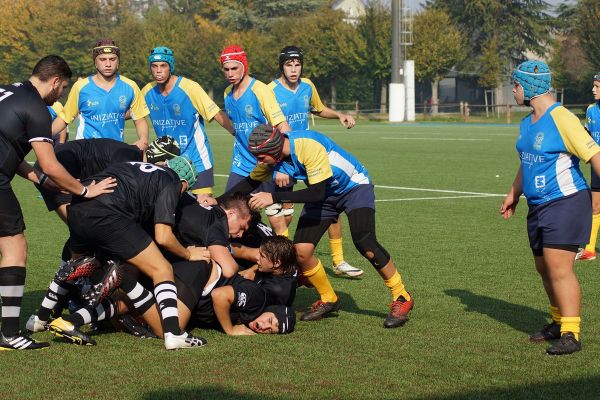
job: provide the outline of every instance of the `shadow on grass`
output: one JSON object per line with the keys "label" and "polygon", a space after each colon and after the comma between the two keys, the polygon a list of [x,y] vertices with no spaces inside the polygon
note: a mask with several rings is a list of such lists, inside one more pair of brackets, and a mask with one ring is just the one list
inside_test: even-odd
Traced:
{"label": "shadow on grass", "polygon": [[285,399],[292,398],[280,395],[274,396],[270,396],[263,394],[251,394],[245,393],[218,386],[210,385],[204,386],[180,388],[171,388],[160,390],[151,391],[143,394],[139,399],[146,400],[192,400],[211,399],[209,400],[224,399],[255,400],[264,400]]}
{"label": "shadow on grass", "polygon": [[470,312],[475,312],[486,315],[515,329],[525,333],[532,333],[540,328],[549,321],[549,314],[530,307],[512,303],[499,299],[474,293],[468,290],[460,289],[448,289],[443,291],[449,296],[458,298],[465,306],[465,311]]}
{"label": "shadow on grass", "polygon": [[[356,303],[352,295],[348,293],[336,290],[336,293],[340,300],[340,310],[354,314],[371,316],[379,318],[383,318],[387,317],[387,312],[380,312],[373,310],[361,309]],[[311,288],[302,287],[297,290],[296,299],[295,297],[294,306],[297,311],[304,311],[309,308],[314,301],[318,300],[318,295],[315,289]],[[382,305],[382,310],[386,309],[386,305]]]}
{"label": "shadow on grass", "polygon": [[475,399],[480,400],[495,399],[508,399],[512,400],[519,399],[542,399],[546,400],[559,399],[597,399],[600,392],[600,375],[563,381],[547,382],[510,387],[471,392],[444,396],[436,396],[428,397],[425,399],[455,400],[466,400]]}

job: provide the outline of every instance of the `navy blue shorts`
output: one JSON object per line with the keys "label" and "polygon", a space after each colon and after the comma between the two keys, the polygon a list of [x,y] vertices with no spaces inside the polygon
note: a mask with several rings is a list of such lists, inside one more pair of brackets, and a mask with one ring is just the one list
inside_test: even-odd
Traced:
{"label": "navy blue shorts", "polygon": [[[225,190],[226,193],[241,181],[247,178],[243,176],[235,173],[230,173]],[[270,193],[274,193],[276,187],[273,181],[262,182],[257,188],[251,193],[265,192]]]}
{"label": "navy blue shorts", "polygon": [[371,184],[358,185],[350,190],[350,191],[340,195],[326,197],[324,201],[319,203],[306,203],[303,208],[301,213],[300,218],[319,220],[326,220],[337,221],[339,216],[343,211],[347,214],[354,209],[363,208],[368,208],[375,209],[375,203],[374,186]]}
{"label": "navy blue shorts", "polygon": [[[197,179],[191,191],[194,193],[198,192],[201,193],[209,192],[212,193],[212,188],[214,185],[214,177],[213,168],[197,173]],[[199,190],[203,188],[205,190]]]}
{"label": "navy blue shorts", "polygon": [[527,229],[531,248],[536,255],[545,247],[563,247],[586,245],[590,236],[592,220],[591,195],[590,190],[584,190],[560,199],[539,205],[530,205],[527,220]]}
{"label": "navy blue shorts", "polygon": [[594,170],[593,167],[589,166],[591,167],[591,190],[595,192],[600,192],[600,176],[597,175]]}

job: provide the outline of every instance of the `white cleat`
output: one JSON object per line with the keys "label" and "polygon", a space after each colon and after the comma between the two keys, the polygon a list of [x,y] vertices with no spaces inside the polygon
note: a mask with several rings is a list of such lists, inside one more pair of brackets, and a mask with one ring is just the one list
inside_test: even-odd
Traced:
{"label": "white cleat", "polygon": [[334,273],[337,275],[343,275],[354,278],[357,277],[361,276],[364,272],[364,271],[358,268],[352,267],[351,265],[344,261],[338,265],[333,267]]}
{"label": "white cleat", "polygon": [[168,350],[195,348],[201,347],[207,344],[207,340],[203,338],[190,335],[189,333],[185,332],[179,335],[175,335],[167,331],[164,336],[164,340],[165,348]]}
{"label": "white cleat", "polygon": [[41,321],[38,317],[38,316],[34,314],[29,317],[29,318],[26,323],[26,327],[27,331],[34,333],[44,331],[48,329],[47,326],[47,322]]}

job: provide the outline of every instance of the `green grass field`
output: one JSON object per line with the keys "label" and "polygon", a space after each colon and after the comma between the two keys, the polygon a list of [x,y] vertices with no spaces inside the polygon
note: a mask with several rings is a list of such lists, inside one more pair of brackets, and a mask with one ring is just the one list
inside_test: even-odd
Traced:
{"label": "green grass field", "polygon": [[[362,280],[335,278],[328,267],[331,280],[343,303],[338,316],[311,323],[299,322],[293,335],[277,336],[229,337],[217,331],[195,331],[209,340],[209,345],[199,350],[167,352],[159,340],[140,340],[123,333],[97,334],[98,347],[81,347],[65,344],[48,333],[35,334],[34,338],[52,341],[49,349],[36,352],[3,352],[0,367],[0,399],[226,399],[564,399],[591,399],[600,397],[600,278],[598,261],[575,265],[583,290],[582,326],[583,352],[555,359],[545,354],[546,345],[529,343],[526,335],[539,329],[548,320],[548,305],[528,247],[525,225],[526,205],[523,200],[514,218],[506,222],[497,214],[504,192],[509,188],[519,164],[514,145],[519,126],[425,124],[393,125],[360,121],[354,130],[343,130],[335,122],[317,121],[316,129],[327,134],[359,158],[367,167],[376,185],[378,237],[391,254],[416,302],[410,320],[403,328],[388,330],[381,326],[391,300],[382,280],[354,248],[345,223],[345,260],[367,270]],[[28,273],[22,323],[36,309],[56,268],[67,229],[56,216],[47,212],[33,185],[16,178],[13,184],[25,213],[29,251]],[[228,171],[232,138],[213,122],[208,128],[216,163],[216,193],[221,193]],[[302,310],[317,298],[312,289],[300,288],[295,306]],[[317,250],[326,267],[331,264],[325,239]]]}

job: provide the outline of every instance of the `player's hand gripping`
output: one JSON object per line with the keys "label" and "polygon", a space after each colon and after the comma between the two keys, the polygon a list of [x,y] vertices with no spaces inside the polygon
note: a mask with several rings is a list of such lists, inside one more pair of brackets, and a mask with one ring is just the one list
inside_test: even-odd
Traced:
{"label": "player's hand gripping", "polygon": [[255,193],[250,195],[252,196],[248,203],[252,209],[257,211],[261,209],[271,205],[274,203],[273,198],[271,193],[263,192]]}
{"label": "player's hand gripping", "polygon": [[348,129],[350,129],[355,126],[355,121],[353,117],[349,115],[340,113],[338,118],[339,118],[341,124]]}

